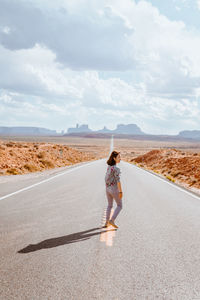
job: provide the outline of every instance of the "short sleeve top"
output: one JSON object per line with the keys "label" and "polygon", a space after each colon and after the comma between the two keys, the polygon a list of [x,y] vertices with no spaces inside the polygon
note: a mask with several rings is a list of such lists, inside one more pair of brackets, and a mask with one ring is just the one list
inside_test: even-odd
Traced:
{"label": "short sleeve top", "polygon": [[117,184],[117,182],[120,182],[120,176],[121,172],[119,168],[114,165],[112,166],[108,165],[105,177],[105,182],[106,186],[112,186]]}

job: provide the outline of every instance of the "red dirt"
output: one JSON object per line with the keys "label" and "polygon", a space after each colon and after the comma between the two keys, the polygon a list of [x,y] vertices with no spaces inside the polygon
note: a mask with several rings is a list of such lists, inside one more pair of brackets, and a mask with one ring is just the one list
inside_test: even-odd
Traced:
{"label": "red dirt", "polygon": [[34,143],[6,141],[0,141],[0,175],[12,175],[23,174],[37,171],[41,171],[57,167],[61,167],[70,165],[81,162],[88,161],[96,159],[95,155],[88,153],[82,152],[64,145],[45,143]]}
{"label": "red dirt", "polygon": [[137,157],[129,160],[129,162],[135,163],[141,167],[152,170],[157,173],[162,174],[170,180],[176,182],[177,181],[185,183],[190,186],[197,187],[195,188],[200,188],[200,153],[195,153],[187,152],[175,149],[163,149],[159,150],[153,150]]}

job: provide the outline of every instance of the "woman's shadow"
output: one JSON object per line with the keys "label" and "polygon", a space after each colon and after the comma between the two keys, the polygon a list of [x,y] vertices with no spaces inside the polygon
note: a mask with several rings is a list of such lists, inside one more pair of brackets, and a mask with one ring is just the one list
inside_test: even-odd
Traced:
{"label": "woman's shadow", "polygon": [[27,253],[32,252],[43,249],[56,247],[59,246],[63,245],[77,242],[82,241],[89,239],[93,236],[101,234],[103,232],[111,231],[115,231],[117,229],[106,230],[98,232],[92,233],[88,233],[99,229],[102,229],[102,227],[96,227],[98,228],[93,228],[88,230],[75,233],[59,237],[47,239],[38,243],[39,244],[31,244],[24,248],[18,251],[17,253]]}

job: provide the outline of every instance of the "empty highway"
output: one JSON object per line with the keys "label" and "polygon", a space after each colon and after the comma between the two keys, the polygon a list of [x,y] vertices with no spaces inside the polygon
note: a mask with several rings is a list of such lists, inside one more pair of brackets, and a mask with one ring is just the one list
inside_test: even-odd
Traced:
{"label": "empty highway", "polygon": [[121,170],[121,181],[123,192],[123,208],[116,220],[119,229],[110,228],[101,228],[105,221],[105,212],[107,204],[104,181],[104,177],[106,170],[106,158],[92,162],[80,164],[59,172],[57,174],[34,178],[24,176],[18,181],[7,181],[0,184],[0,299],[32,299],[36,300],[51,299],[103,299],[107,300],[136,299],[141,300],[145,299],[185,300],[200,299],[200,198],[179,188],[174,185],[135,166],[122,161],[118,165]]}

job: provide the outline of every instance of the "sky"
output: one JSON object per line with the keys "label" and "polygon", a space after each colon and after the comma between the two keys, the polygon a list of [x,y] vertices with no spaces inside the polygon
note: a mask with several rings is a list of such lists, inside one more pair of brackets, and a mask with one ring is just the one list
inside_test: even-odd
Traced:
{"label": "sky", "polygon": [[105,126],[110,129],[115,129],[118,124],[137,124],[143,132],[154,134],[175,134],[183,130],[200,130],[200,0],[154,0],[150,1],[136,0],[59,0],[55,1],[45,0],[0,0],[0,126],[30,126],[43,127],[60,131],[86,123],[93,130],[99,130]]}

